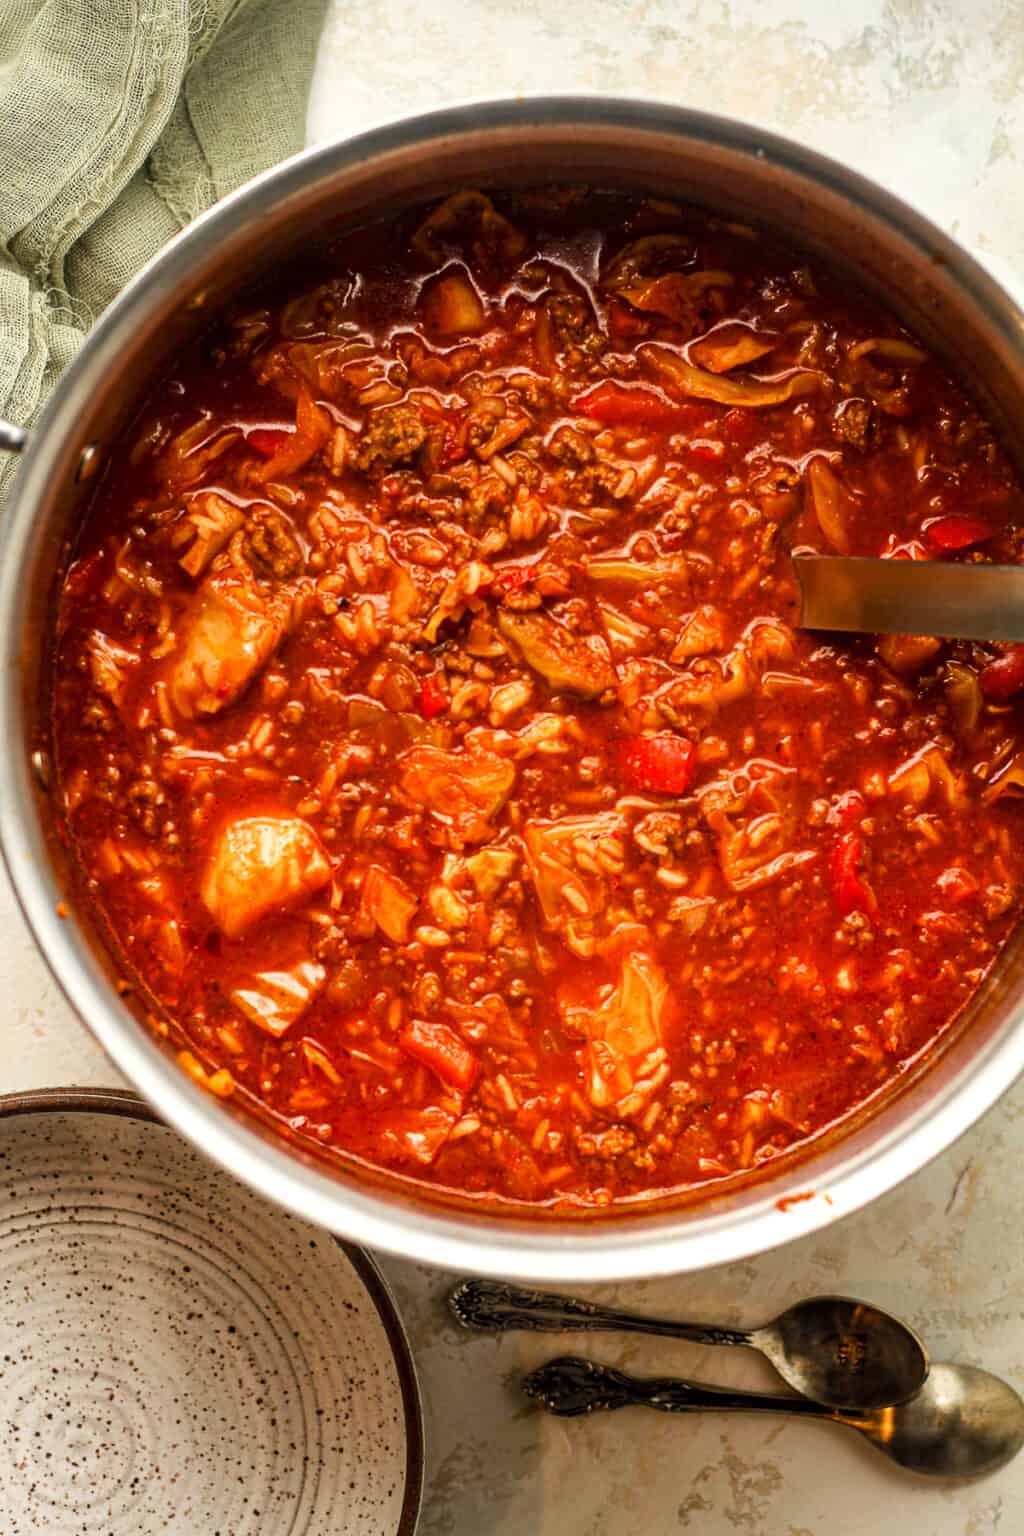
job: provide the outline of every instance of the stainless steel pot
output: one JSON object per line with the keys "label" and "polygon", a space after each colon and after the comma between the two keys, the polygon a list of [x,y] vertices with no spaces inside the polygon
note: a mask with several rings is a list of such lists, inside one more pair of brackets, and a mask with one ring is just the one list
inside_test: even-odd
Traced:
{"label": "stainless steel pot", "polygon": [[137,277],[103,317],[53,394],[29,441],[0,428],[0,446],[25,449],[6,519],[0,585],[0,835],[10,875],[29,923],[62,988],[113,1059],[162,1116],[226,1168],[282,1204],[353,1241],[445,1266],[539,1281],[596,1281],[692,1270],[761,1252],[854,1210],[923,1166],[988,1108],[1024,1067],[1024,959],[1018,933],[963,1023],[889,1094],[802,1160],[785,1159],[774,1175],[694,1204],[586,1223],[513,1220],[429,1203],[395,1184],[356,1180],[286,1146],[251,1119],[196,1089],[113,989],[113,966],[86,912],[62,918],[66,887],[46,794],[47,730],[38,705],[51,649],[47,640],[53,589],[104,449],[173,354],[238,289],[287,263],[334,223],[365,218],[463,186],[567,180],[643,188],[774,228],[876,292],[949,364],[1009,445],[1024,444],[1024,315],[972,259],[904,204],[833,162],[734,122],[657,105],[589,98],[500,102],[435,113],[302,154],[249,184],[192,225]]}

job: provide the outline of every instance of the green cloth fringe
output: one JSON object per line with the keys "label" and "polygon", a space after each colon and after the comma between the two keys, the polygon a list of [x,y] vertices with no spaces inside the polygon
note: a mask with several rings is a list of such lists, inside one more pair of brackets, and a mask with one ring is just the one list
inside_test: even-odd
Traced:
{"label": "green cloth fringe", "polygon": [[[191,218],[252,176],[303,146],[306,109],[326,0],[0,0],[0,417],[29,426],[95,319],[134,273]],[[13,474],[13,456],[2,456],[0,492]]]}

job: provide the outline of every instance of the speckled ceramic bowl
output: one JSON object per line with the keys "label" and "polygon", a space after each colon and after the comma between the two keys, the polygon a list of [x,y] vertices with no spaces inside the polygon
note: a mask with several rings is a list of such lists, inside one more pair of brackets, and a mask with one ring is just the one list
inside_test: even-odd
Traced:
{"label": "speckled ceramic bowl", "polygon": [[0,1531],[9,1536],[352,1536],[413,1536],[422,1484],[422,1431],[416,1382],[405,1337],[386,1286],[366,1255],[294,1219],[220,1173],[128,1093],[52,1091],[0,1097]]}

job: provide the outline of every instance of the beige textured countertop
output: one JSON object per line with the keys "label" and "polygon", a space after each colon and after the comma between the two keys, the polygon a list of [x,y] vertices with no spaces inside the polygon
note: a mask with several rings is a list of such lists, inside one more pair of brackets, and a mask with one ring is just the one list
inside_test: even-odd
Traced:
{"label": "beige textured countertop", "polygon": [[[395,116],[470,97],[573,91],[654,96],[752,120],[841,158],[916,204],[986,261],[1005,282],[1024,281],[1024,4],[1015,0],[714,0],[574,0],[554,6],[547,0],[447,0],[435,7],[404,0],[338,0],[325,32],[309,123],[311,141],[341,136]],[[439,1303],[447,1277],[388,1260],[423,1381],[430,1456],[423,1536],[736,1536],[875,1536],[898,1529],[917,1536],[985,1536],[1024,1530],[1024,1460],[974,1487],[935,1487],[900,1475],[850,1433],[774,1419],[661,1417],[633,1412],[564,1423],[527,1411],[513,1384],[518,1373],[554,1351],[532,1339],[472,1340],[448,1327]],[[803,1294],[826,1291],[858,1292],[900,1312],[924,1333],[935,1354],[990,1366],[1024,1389],[1024,1230],[1020,1215],[1024,1087],[1017,1087],[979,1126],[927,1170],[856,1217],[762,1259],[693,1277],[608,1290],[620,1301],[723,1321],[759,1321]],[[57,992],[0,878],[0,987],[7,1001],[3,1088],[112,1083],[118,1079]],[[770,1385],[755,1360],[683,1346],[605,1338],[595,1352],[640,1370],[688,1372],[730,1384]]]}

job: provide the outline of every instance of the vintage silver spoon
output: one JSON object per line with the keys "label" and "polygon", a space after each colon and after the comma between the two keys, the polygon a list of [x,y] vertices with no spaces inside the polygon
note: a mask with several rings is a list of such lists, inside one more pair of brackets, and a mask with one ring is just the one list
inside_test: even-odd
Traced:
{"label": "vintage silver spoon", "polygon": [[697,1383],[671,1378],[638,1378],[579,1357],[562,1357],[546,1364],[523,1379],[524,1391],[555,1415],[570,1416],[626,1406],[645,1406],[668,1412],[715,1410],[784,1413],[829,1421],[854,1428],[894,1462],[917,1473],[950,1478],[981,1477],[1011,1461],[1024,1443],[1024,1402],[1008,1384],[982,1369],[943,1362],[934,1364],[925,1384],[913,1398],[899,1405],[862,1414],[843,1412],[802,1398],[717,1389]]}
{"label": "vintage silver spoon", "polygon": [[761,1351],[788,1385],[820,1404],[857,1411],[871,1410],[905,1400],[917,1392],[929,1373],[926,1348],[908,1326],[877,1308],[857,1300],[829,1295],[797,1302],[774,1321],[746,1330],[654,1318],[556,1294],[523,1289],[499,1282],[473,1279],[459,1283],[451,1293],[448,1302],[457,1321],[468,1329],[483,1331],[523,1330],[549,1332],[618,1330],[682,1339],[704,1345],[741,1345]]}
{"label": "vintage silver spoon", "polygon": [[991,641],[1024,641],[1024,566],[837,556],[795,555],[793,565],[801,593],[800,625],[806,628],[875,634],[896,633]]}

